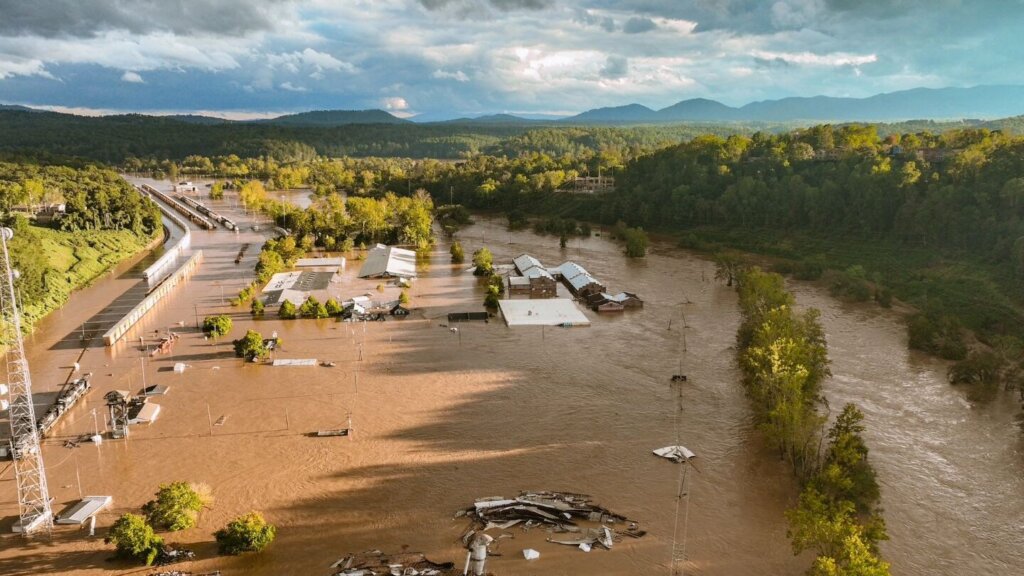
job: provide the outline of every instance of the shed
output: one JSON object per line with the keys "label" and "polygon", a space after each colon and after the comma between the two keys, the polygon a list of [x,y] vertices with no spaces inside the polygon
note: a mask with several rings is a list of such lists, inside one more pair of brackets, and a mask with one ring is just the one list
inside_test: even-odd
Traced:
{"label": "shed", "polygon": [[416,277],[416,258],[415,251],[379,244],[370,250],[364,263],[359,273],[359,278],[371,278]]}
{"label": "shed", "polygon": [[158,418],[162,408],[157,404],[147,402],[145,403],[132,405],[129,412],[128,424],[132,425],[141,424],[150,424]]}
{"label": "shed", "polygon": [[542,263],[536,258],[528,254],[523,254],[513,259],[513,262],[517,271],[520,274],[526,276],[525,271],[531,268],[537,267],[538,268],[543,268]]}

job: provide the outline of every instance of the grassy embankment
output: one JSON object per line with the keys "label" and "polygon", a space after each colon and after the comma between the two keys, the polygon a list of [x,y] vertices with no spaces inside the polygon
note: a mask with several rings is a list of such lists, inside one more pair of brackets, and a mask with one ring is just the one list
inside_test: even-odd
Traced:
{"label": "grassy embankment", "polygon": [[29,332],[39,320],[65,304],[73,291],[89,285],[123,261],[137,254],[151,243],[155,238],[139,236],[129,231],[98,230],[74,232],[65,232],[45,227],[31,226],[36,246],[44,256],[49,266],[45,273],[46,292],[43,298],[37,302],[26,304],[23,311],[23,328]]}

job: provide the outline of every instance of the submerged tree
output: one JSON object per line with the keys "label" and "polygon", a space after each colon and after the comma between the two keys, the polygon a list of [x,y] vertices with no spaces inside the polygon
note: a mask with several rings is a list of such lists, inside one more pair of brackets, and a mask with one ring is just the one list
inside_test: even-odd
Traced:
{"label": "submerged tree", "polygon": [[216,532],[215,536],[220,552],[224,554],[235,555],[247,552],[259,552],[263,550],[275,539],[276,529],[273,525],[267,523],[260,513],[254,511],[234,519],[223,528]]}

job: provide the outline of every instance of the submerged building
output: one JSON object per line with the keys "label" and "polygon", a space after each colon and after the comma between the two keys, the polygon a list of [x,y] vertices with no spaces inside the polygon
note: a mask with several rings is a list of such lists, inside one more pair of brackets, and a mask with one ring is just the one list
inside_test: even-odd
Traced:
{"label": "submerged building", "polygon": [[368,252],[367,257],[359,273],[359,278],[411,278],[416,276],[416,256],[414,251],[386,245],[378,244]]}

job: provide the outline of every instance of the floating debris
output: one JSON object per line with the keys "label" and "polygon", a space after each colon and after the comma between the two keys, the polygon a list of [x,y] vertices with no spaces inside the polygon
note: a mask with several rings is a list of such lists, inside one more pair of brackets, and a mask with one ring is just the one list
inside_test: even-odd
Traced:
{"label": "floating debris", "polygon": [[537,550],[531,549],[523,549],[523,555],[526,560],[534,560],[539,558],[540,554]]}
{"label": "floating debris", "polygon": [[696,457],[696,454],[684,446],[679,445],[675,446],[669,446],[653,450],[654,454],[661,457],[672,460],[678,463],[688,462],[690,460]]}
{"label": "floating debris", "polygon": [[[594,504],[588,495],[575,493],[542,491],[538,492],[522,492],[516,498],[490,497],[477,500],[472,507],[457,512],[456,517],[468,517],[472,523],[462,537],[463,544],[472,549],[471,542],[484,531],[495,529],[504,530],[520,524],[525,532],[535,527],[544,526],[552,533],[572,533],[574,537],[566,539],[557,539],[548,538],[548,542],[576,546],[583,544],[590,546],[596,545],[608,549],[623,536],[638,538],[646,534],[634,521]],[[597,527],[580,526],[582,522],[597,523]],[[623,523],[624,528],[616,530],[608,527]]]}
{"label": "floating debris", "polygon": [[375,550],[357,554],[351,554],[332,564],[331,568],[336,570],[332,576],[366,576],[385,575],[408,576],[454,576],[458,573],[453,562],[437,563],[429,560],[422,553],[413,553],[385,554],[379,550]]}

